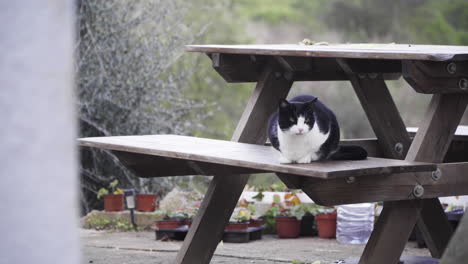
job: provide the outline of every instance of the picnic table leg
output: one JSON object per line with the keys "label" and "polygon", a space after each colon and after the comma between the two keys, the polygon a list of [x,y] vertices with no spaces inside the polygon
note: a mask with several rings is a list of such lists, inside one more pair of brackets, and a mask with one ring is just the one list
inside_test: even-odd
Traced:
{"label": "picnic table leg", "polygon": [[[454,135],[456,129],[466,108],[468,100],[468,95],[450,94],[445,95],[434,95],[429,106],[428,111],[419,128],[407,156],[407,160],[417,161],[434,162],[438,163],[442,162]],[[418,221],[418,227],[433,257],[440,258],[442,255],[449,241],[453,231],[438,199],[425,199],[420,218]]]}
{"label": "picnic table leg", "polygon": [[[348,76],[375,133],[385,157],[389,158],[402,159],[408,150],[411,140],[407,132],[403,121],[383,79],[378,77],[373,79],[359,77],[348,69],[344,61],[339,62],[348,74]],[[369,264],[373,263],[386,264],[396,264],[400,258],[410,234],[416,223],[422,205],[413,201],[384,202],[384,208],[378,220],[362,255],[359,264]]]}
{"label": "picnic table leg", "polygon": [[[384,214],[384,218],[378,221],[376,228],[377,232],[373,233],[371,238],[364,252],[360,263],[395,263],[402,251],[416,220],[430,249],[432,256],[437,257],[441,256],[450,238],[452,231],[445,215],[439,203],[438,199],[425,199],[422,204],[421,213],[421,217],[418,219],[419,210],[408,210],[404,216],[396,217],[399,219],[407,218],[404,225],[412,228],[404,231],[402,227],[394,229],[386,227],[386,222],[392,213]],[[442,161],[449,146],[455,130],[457,126],[466,106],[466,101],[457,96],[449,95],[435,95],[431,103],[425,119],[424,119],[416,137],[413,142],[405,160],[418,161],[438,162]],[[399,237],[399,243],[392,242],[391,247],[380,247],[383,245],[381,241],[391,241],[396,239],[395,236]],[[395,204],[395,208],[399,208],[392,214],[397,215],[397,211],[401,210],[402,205]],[[393,257],[389,255],[390,251],[394,251]]]}
{"label": "picnic table leg", "polygon": [[[347,73],[373,128],[386,157],[402,159],[408,149],[409,137],[403,122],[383,80],[379,78],[369,78],[362,74],[360,78],[348,66],[345,60],[337,60],[343,69]],[[466,99],[460,99],[460,95],[435,95],[417,136],[411,146],[411,150],[405,160],[427,161],[441,162],[444,157],[460,119],[466,106]],[[395,263],[404,248],[415,221],[414,214],[419,214],[419,209],[405,211],[406,215],[397,216],[396,210],[384,209],[389,207],[385,202],[383,215],[379,220],[361,258],[360,263]],[[438,199],[428,199],[423,202],[422,213],[419,223],[433,256],[440,257],[450,237],[451,230],[445,215],[441,209]],[[411,226],[410,232],[402,232],[405,230],[388,228],[386,222],[394,215],[399,219],[407,219],[406,225]],[[395,240],[390,247],[380,247],[376,246],[382,238],[386,241]],[[404,207],[402,201],[391,206],[395,208]],[[395,236],[400,237],[397,242]],[[382,259],[381,256],[389,256]]]}
{"label": "picnic table leg", "polygon": [[[188,263],[198,264],[209,263],[218,244],[222,238],[224,227],[234,209],[248,179],[249,175],[232,175],[228,176],[215,176],[210,185],[197,215],[176,258],[176,263],[190,264]],[[279,99],[287,96],[292,85],[292,81],[284,79],[281,68],[272,62],[266,66],[259,79],[256,87],[248,102],[245,110],[234,133],[232,140],[245,143],[262,144],[266,141],[266,128],[269,115],[277,109]]]}

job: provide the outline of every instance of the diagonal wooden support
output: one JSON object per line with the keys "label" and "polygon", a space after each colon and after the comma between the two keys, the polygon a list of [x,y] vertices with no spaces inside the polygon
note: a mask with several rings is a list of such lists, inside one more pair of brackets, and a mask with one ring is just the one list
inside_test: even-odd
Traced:
{"label": "diagonal wooden support", "polygon": [[338,59],[337,61],[346,73],[365,112],[381,147],[385,158],[404,159],[411,143],[410,137],[406,130],[405,125],[401,117],[383,78],[377,74],[356,73],[351,69],[346,60]]}
{"label": "diagonal wooden support", "polygon": [[[219,242],[222,238],[224,227],[230,216],[240,196],[249,177],[248,175],[233,175],[233,177],[227,177],[215,176],[210,185],[198,213],[176,258],[176,263],[191,264],[198,264],[209,263],[216,248]],[[292,81],[284,79],[281,69],[271,60],[262,73],[255,89],[247,104],[246,108],[233,135],[232,140],[246,143],[263,144],[266,140],[266,128],[269,115],[276,110],[279,99],[287,96],[292,85]]]}
{"label": "diagonal wooden support", "polygon": [[[468,95],[452,94],[448,95],[434,95],[430,103],[429,108],[424,119],[423,119],[409,151],[406,160],[415,161],[422,161],[439,163],[443,161],[454,135],[455,131],[466,108],[468,101]],[[438,199],[426,199],[421,213],[421,217],[418,221],[418,228],[421,232],[432,256],[437,258],[441,257],[449,241],[453,231],[442,208]]]}
{"label": "diagonal wooden support", "polygon": [[[347,74],[375,133],[384,156],[388,158],[403,159],[409,148],[411,140],[401,117],[382,77],[376,74],[375,75],[358,73],[354,72],[348,64],[346,60],[338,59],[337,61]],[[412,230],[419,216],[419,212],[421,204],[408,201],[399,201],[397,202],[388,202],[384,203],[384,208],[376,224],[373,232],[359,261],[360,264],[393,264],[397,263]]]}
{"label": "diagonal wooden support", "polygon": [[[367,244],[364,252],[360,259],[359,263],[382,264],[397,264],[410,234],[413,229],[419,215],[419,212],[421,208],[421,200],[413,200],[410,201],[386,202],[384,209],[379,217],[378,224],[375,226],[371,237]],[[394,254],[399,251],[400,253]]]}
{"label": "diagonal wooden support", "polygon": [[[340,64],[347,73],[360,100],[378,139],[385,157],[402,158],[407,150],[409,139],[406,129],[386,87],[382,80],[377,76],[361,75],[353,73],[344,60],[338,60]],[[456,127],[466,106],[465,99],[460,99],[460,95],[452,96],[445,96],[435,95],[425,119],[422,123],[420,130],[413,143],[406,159],[410,161],[414,160],[432,162],[438,162],[442,161],[449,146]],[[411,231],[404,233],[397,229],[382,228],[388,218],[392,218],[394,213],[386,213],[387,202],[385,203],[383,217],[379,218],[375,229],[383,231],[373,232],[359,263],[385,263],[394,264],[396,259],[400,256]],[[418,225],[424,236],[434,257],[440,257],[450,237],[451,230],[445,215],[441,209],[439,199],[427,199],[422,203],[421,216]],[[420,209],[416,210],[407,210],[405,216],[401,215],[397,218],[406,218],[413,221],[406,221],[406,225],[413,227],[418,218]],[[383,237],[387,241],[393,241],[392,247],[385,248],[375,246]],[[398,207],[398,203],[393,206]]]}
{"label": "diagonal wooden support", "polygon": [[457,230],[450,242],[439,264],[456,264],[465,263],[468,258],[468,251],[466,250],[468,247],[468,217],[466,214],[461,220],[457,228]]}

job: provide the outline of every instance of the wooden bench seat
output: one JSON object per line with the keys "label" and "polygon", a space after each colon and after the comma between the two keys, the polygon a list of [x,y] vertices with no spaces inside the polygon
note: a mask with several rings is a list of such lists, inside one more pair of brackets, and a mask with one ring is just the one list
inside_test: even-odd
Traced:
{"label": "wooden bench seat", "polygon": [[369,158],[365,160],[353,161],[333,161],[315,162],[308,164],[279,164],[278,159],[278,153],[272,147],[227,141],[175,135],[150,135],[146,136],[125,136],[86,138],[79,139],[79,145],[97,148],[111,150],[130,168],[137,171],[138,177],[153,177],[200,174],[207,175],[230,173],[253,173],[270,172],[309,177],[319,179],[333,179],[343,177],[357,177],[371,175],[385,175],[414,172],[427,172],[436,170],[437,166],[434,164],[391,159],[375,158]]}

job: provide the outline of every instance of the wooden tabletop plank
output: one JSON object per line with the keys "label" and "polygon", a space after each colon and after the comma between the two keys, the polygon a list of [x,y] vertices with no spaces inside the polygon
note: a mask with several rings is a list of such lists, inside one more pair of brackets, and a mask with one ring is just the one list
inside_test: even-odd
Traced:
{"label": "wooden tabletop plank", "polygon": [[407,172],[432,171],[436,169],[436,164],[377,158],[370,158],[358,161],[333,161],[315,162],[308,164],[279,164],[278,159],[278,152],[271,147],[259,145],[192,137],[172,135],[149,135],[147,136],[127,136],[105,137],[85,138],[79,139],[79,145],[84,146],[151,155],[178,159],[199,161],[230,166],[249,168],[281,173],[326,179],[340,177],[375,175]]}
{"label": "wooden tabletop plank", "polygon": [[239,54],[262,55],[289,56],[320,57],[345,58],[376,59],[418,60],[440,61],[455,60],[468,60],[468,46],[421,45],[401,44],[344,44],[322,45],[281,44],[282,45],[190,45],[186,46],[186,50],[190,52],[217,53]]}

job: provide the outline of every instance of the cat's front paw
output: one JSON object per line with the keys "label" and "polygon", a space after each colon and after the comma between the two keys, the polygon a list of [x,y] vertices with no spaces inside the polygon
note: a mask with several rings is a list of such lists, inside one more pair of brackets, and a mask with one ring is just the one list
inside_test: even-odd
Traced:
{"label": "cat's front paw", "polygon": [[280,155],[279,159],[279,163],[284,164],[288,164],[293,163],[293,162],[282,155]]}
{"label": "cat's front paw", "polygon": [[297,163],[301,164],[310,163],[311,163],[312,159],[311,155],[306,155],[306,156],[298,160]]}

